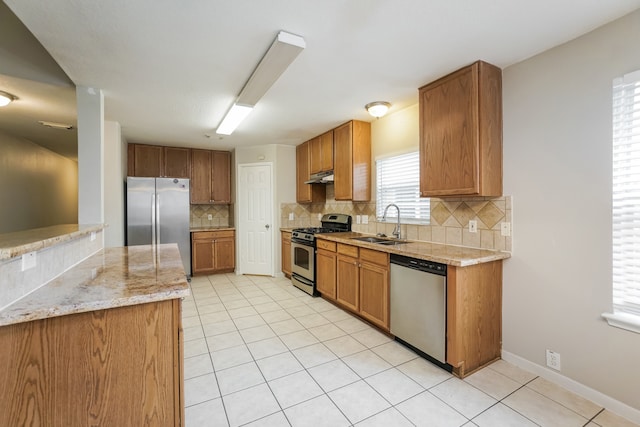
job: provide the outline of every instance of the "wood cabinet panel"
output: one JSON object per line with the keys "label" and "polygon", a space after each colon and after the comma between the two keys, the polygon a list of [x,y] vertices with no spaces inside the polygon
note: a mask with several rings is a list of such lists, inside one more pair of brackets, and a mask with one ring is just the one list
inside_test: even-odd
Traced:
{"label": "wood cabinet panel", "polygon": [[127,176],[135,177],[135,145],[133,144],[127,144]]}
{"label": "wood cabinet panel", "polygon": [[21,425],[76,426],[102,425],[106,426],[147,425],[180,426],[183,419],[183,381],[181,317],[179,299],[63,316],[0,327],[0,362],[4,368],[0,372],[0,425],[13,426]]}
{"label": "wood cabinet panel", "polygon": [[305,184],[305,181],[309,180],[310,176],[310,143],[308,141],[301,144],[296,147],[296,199],[298,203],[313,203],[324,202],[326,199],[326,186],[322,184]]}
{"label": "wood cabinet panel", "polygon": [[310,168],[309,172],[312,174],[320,172],[322,169],[322,150],[321,139],[319,136],[314,138],[309,141]]}
{"label": "wood cabinet panel", "polygon": [[321,171],[329,171],[333,170],[334,166],[334,149],[333,130],[325,133],[320,136],[321,154]]}
{"label": "wood cabinet panel", "polygon": [[359,287],[360,283],[359,278],[359,273],[358,260],[355,258],[340,254],[338,254],[336,264],[337,289],[336,296],[337,301],[355,312],[359,312]]}
{"label": "wood cabinet panel", "polygon": [[[390,270],[387,262],[386,266],[370,263],[363,260],[361,251],[360,282],[360,315],[375,324],[387,330],[389,329],[389,280]],[[379,254],[387,255],[386,259],[388,260],[388,254],[379,252]]]}
{"label": "wood cabinet panel", "polygon": [[190,178],[190,161],[191,157],[190,153],[190,149],[186,148],[170,147],[163,147],[163,170],[161,176],[175,178]]}
{"label": "wood cabinet panel", "polygon": [[206,204],[210,203],[211,197],[212,167],[212,154],[210,150],[205,150],[191,149],[191,180],[190,184],[191,190],[191,204]]}
{"label": "wood cabinet panel", "polygon": [[212,203],[217,204],[229,204],[231,201],[230,180],[231,172],[231,159],[230,152],[222,151],[212,151],[211,164],[212,171],[211,196]]}
{"label": "wood cabinet panel", "polygon": [[336,286],[337,280],[336,276],[337,272],[337,252],[324,249],[318,249],[316,255],[316,290],[321,293],[321,295],[335,301],[337,288]]}
{"label": "wood cabinet panel", "polygon": [[422,197],[468,195],[491,196],[502,196],[502,99],[501,70],[490,64],[479,61],[419,89],[420,127],[420,189]]}
{"label": "wood cabinet panel", "polygon": [[134,176],[139,177],[161,177],[163,170],[163,147],[150,145],[134,144]]}
{"label": "wood cabinet panel", "polygon": [[292,262],[291,237],[291,232],[283,231],[281,233],[281,251],[282,271],[286,277],[291,277],[292,271],[291,260]]}
{"label": "wood cabinet panel", "polygon": [[334,140],[334,188],[336,200],[369,201],[371,197],[371,136],[370,123],[357,121],[351,121],[333,130]]}
{"label": "wood cabinet panel", "polygon": [[501,353],[502,299],[502,260],[465,267],[455,267],[449,266],[447,278],[447,362],[454,367],[454,371],[458,376],[463,377],[499,358]]}
{"label": "wood cabinet panel", "polygon": [[214,231],[192,232],[192,275],[231,272],[235,269],[235,230],[222,230],[218,231]]}

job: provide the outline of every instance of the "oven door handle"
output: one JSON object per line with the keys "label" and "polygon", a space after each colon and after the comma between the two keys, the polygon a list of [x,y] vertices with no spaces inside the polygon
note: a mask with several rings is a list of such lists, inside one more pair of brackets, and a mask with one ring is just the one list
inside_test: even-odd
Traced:
{"label": "oven door handle", "polygon": [[295,273],[293,273],[292,276],[297,280],[309,286],[313,286],[314,282],[310,281],[304,277],[299,275]]}

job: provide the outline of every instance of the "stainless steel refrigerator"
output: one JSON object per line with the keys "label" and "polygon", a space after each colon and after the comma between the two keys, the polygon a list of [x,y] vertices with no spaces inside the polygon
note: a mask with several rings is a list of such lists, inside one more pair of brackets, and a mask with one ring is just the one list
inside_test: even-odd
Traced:
{"label": "stainless steel refrigerator", "polygon": [[172,243],[177,243],[183,263],[185,272],[189,276],[191,275],[190,234],[190,210],[189,179],[163,178],[149,178],[127,177],[127,246]]}

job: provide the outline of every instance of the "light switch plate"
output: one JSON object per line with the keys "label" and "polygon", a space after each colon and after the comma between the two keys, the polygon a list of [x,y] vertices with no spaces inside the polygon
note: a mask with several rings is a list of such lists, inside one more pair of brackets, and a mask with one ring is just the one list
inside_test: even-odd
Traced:
{"label": "light switch plate", "polygon": [[91,232],[90,237],[90,241],[95,241],[96,239],[96,232]]}
{"label": "light switch plate", "polygon": [[292,211],[290,214],[289,212],[288,218],[290,221],[294,220],[294,214]]}
{"label": "light switch plate", "polygon": [[361,224],[361,217],[360,215],[356,215],[356,224]]}
{"label": "light switch plate", "polygon": [[362,218],[362,224],[368,224],[369,222],[368,215],[363,215]]}
{"label": "light switch plate", "polygon": [[477,221],[475,220],[470,220],[468,224],[468,231],[471,233],[477,233]]}
{"label": "light switch plate", "polygon": [[28,270],[37,266],[37,257],[36,252],[30,252],[22,255],[22,266],[21,270],[24,271]]}
{"label": "light switch plate", "polygon": [[213,218],[212,214],[208,214],[207,217],[207,218],[210,222]]}

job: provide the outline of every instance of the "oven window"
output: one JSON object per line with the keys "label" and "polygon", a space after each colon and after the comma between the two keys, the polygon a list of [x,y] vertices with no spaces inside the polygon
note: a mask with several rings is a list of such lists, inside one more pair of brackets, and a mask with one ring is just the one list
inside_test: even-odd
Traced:
{"label": "oven window", "polygon": [[294,264],[308,271],[310,267],[309,260],[310,262],[310,250],[306,248],[294,247]]}

